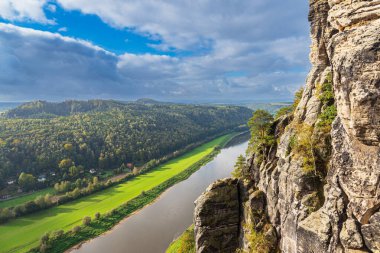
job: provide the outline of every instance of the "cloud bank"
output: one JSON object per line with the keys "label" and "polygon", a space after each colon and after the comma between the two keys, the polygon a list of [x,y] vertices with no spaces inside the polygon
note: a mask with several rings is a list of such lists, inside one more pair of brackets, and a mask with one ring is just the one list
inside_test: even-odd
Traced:
{"label": "cloud bank", "polygon": [[185,1],[136,1],[114,0],[110,1],[60,0],[55,1],[35,0],[5,0],[0,2],[0,16],[4,19],[12,21],[21,20],[25,21],[51,24],[56,21],[46,18],[45,11],[57,10],[53,6],[57,5],[67,11],[77,10],[84,14],[96,15],[109,25],[117,29],[128,29],[159,42],[151,46],[163,51],[161,55],[128,53],[116,54],[84,40],[0,22],[0,100],[20,100],[41,99],[58,100],[72,98],[105,98],[128,99],[143,97],[172,100],[224,101],[228,100],[289,99],[297,88],[303,84],[308,68],[308,45],[307,2],[299,0],[236,0],[203,1],[199,0]]}

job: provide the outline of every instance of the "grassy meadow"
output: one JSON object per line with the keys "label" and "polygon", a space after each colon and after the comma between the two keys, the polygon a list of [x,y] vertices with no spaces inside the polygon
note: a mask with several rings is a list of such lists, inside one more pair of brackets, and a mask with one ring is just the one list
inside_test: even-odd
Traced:
{"label": "grassy meadow", "polygon": [[0,226],[0,252],[25,252],[39,244],[39,240],[46,232],[60,230],[68,231],[75,226],[81,224],[83,217],[88,216],[94,217],[95,213],[106,213],[134,198],[140,195],[143,191],[147,191],[159,185],[178,174],[184,171],[189,167],[211,153],[217,145],[221,145],[231,138],[231,135],[225,135],[192,150],[187,153],[160,166],[148,173],[140,175],[131,180],[86,197],[81,198],[75,201],[71,202],[26,216],[18,218]]}
{"label": "grassy meadow", "polygon": [[49,194],[53,195],[55,192],[56,191],[52,188],[49,188],[45,189],[33,192],[33,193],[18,197],[8,200],[0,201],[0,208],[4,208],[16,206],[36,199],[36,197],[41,196],[45,196],[43,195]]}

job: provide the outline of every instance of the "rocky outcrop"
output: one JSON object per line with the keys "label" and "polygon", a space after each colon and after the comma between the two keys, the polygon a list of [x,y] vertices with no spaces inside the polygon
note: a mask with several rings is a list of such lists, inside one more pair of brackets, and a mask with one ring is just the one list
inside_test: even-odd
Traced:
{"label": "rocky outcrop", "polygon": [[197,252],[207,253],[218,252],[234,252],[238,245],[238,235],[240,223],[240,219],[238,187],[238,179],[226,179],[217,181],[208,187],[206,191],[195,201],[194,222],[195,239]]}
{"label": "rocky outcrop", "polygon": [[[312,65],[301,100],[292,116],[285,117],[275,122],[273,126],[275,135],[278,141],[265,149],[264,159],[257,159],[257,154],[250,154],[247,169],[252,177],[249,183],[240,182],[239,194],[247,198],[240,197],[240,238],[239,247],[249,252],[251,247],[247,240],[242,239],[250,231],[241,224],[253,224],[256,232],[261,230],[255,225],[267,222],[275,229],[277,246],[281,252],[290,253],[333,252],[380,252],[380,15],[380,0],[310,0],[311,46],[310,58]],[[298,154],[293,143],[295,138],[306,138],[310,138],[311,158]],[[253,192],[260,192],[265,199],[264,212],[259,220],[251,215],[258,210],[262,212],[263,207],[252,203]],[[333,106],[326,104],[322,92],[324,84],[333,86]],[[336,108],[337,113],[333,123],[322,127],[327,113],[330,108]],[[313,165],[310,169],[310,160]]]}

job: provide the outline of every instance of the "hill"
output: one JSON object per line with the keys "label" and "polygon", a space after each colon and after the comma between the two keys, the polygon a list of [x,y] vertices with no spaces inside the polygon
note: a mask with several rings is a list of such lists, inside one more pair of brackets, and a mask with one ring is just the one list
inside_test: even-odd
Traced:
{"label": "hill", "polygon": [[233,106],[205,106],[159,103],[143,103],[139,102],[125,103],[115,101],[97,100],[90,101],[68,101],[61,103],[53,103],[38,101],[24,104],[7,113],[6,118],[0,119],[0,186],[5,187],[8,180],[17,178],[21,172],[29,173],[35,176],[45,174],[48,182],[52,182],[65,179],[70,180],[93,168],[99,171],[116,169],[128,163],[140,165],[153,159],[157,159],[183,148],[190,144],[203,141],[208,138],[227,132],[241,125],[245,125],[252,112],[249,108]]}

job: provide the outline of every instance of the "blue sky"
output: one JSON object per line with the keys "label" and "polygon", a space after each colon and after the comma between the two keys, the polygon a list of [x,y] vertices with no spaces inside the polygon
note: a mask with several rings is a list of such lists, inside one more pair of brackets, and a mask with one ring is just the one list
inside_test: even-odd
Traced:
{"label": "blue sky", "polygon": [[272,100],[277,101],[290,100],[295,90],[304,84],[309,67],[308,58],[309,41],[307,17],[308,1],[296,0],[189,0],[180,1],[158,0],[111,0],[107,1],[97,0],[1,0],[0,6],[0,101],[23,101],[39,99],[48,100],[107,98],[126,100],[148,97],[167,101],[228,102]]}

